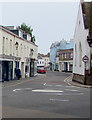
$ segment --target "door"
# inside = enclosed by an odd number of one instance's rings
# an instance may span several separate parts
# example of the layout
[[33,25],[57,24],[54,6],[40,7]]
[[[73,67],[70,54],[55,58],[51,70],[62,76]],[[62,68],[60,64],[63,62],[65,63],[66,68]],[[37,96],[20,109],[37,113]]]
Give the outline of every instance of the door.
[[9,62],[7,61],[2,61],[2,80],[4,81],[8,81],[9,79]]
[[35,61],[31,60],[30,65],[30,77],[33,76],[34,76],[34,62]]
[[66,61],[64,64],[64,71],[66,71],[67,73],[68,69],[68,63]]
[[21,62],[21,74],[22,76],[20,77],[25,78],[25,75],[24,70],[25,72],[24,67],[24,62]]

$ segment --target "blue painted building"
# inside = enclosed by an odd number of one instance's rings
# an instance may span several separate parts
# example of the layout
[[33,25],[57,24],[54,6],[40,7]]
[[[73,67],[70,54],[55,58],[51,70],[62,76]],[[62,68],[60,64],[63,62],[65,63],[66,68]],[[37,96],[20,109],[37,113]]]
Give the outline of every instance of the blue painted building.
[[58,68],[58,64],[56,63],[56,59],[57,51],[59,50],[72,49],[74,44],[73,40],[71,39],[70,41],[62,40],[59,42],[52,43],[52,44],[50,48],[50,69],[53,70],[57,70]]

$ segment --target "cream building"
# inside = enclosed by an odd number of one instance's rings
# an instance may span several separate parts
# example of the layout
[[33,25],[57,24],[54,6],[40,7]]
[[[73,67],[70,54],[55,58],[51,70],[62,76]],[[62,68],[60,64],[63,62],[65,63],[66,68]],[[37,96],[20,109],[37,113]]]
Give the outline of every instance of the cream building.
[[3,69],[1,70],[0,70],[2,73],[2,77],[3,81],[5,80],[9,80],[16,79],[16,69],[19,68],[21,70],[22,78],[25,78],[26,76],[31,77],[29,76],[34,76],[36,74],[37,62],[38,46],[31,42],[31,36],[29,41],[29,36],[27,41],[27,39],[26,39],[22,36],[23,34],[21,30],[16,30],[21,33],[18,35],[14,33],[5,27],[1,26],[0,27],[0,39],[1,37],[0,44],[0,69]]
[[38,62],[37,66],[39,67],[42,66],[46,68],[49,68],[50,64],[49,65],[50,62],[49,53],[45,55],[43,54],[38,53]]
[[50,60],[48,56],[46,55],[44,56],[43,57],[44,63],[44,67],[47,68],[49,67],[49,64]]

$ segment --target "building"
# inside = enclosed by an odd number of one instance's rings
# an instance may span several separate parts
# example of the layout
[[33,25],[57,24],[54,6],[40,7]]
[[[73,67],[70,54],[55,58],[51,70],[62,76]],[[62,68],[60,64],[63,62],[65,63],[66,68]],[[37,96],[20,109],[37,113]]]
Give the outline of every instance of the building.
[[[67,41],[63,39],[63,40],[61,40],[60,42],[55,42],[55,43],[52,43],[51,47],[50,47],[50,68],[51,70],[59,70],[62,71],[63,70],[63,68],[61,69],[61,62],[60,61],[61,61],[59,56],[57,56],[57,53],[59,55],[58,52],[61,54],[60,52],[63,51],[64,52],[65,49],[65,52],[68,51],[69,49],[73,49],[73,39],[71,39],[70,41]],[[58,58],[59,57],[59,58]],[[64,62],[64,61],[63,61]]]
[[44,54],[40,54],[39,52],[38,57],[38,59],[37,66],[42,67],[40,66],[47,68],[49,68],[49,64],[50,66],[49,61],[50,63],[49,57],[49,53],[45,55]]
[[[0,44],[0,64],[1,78],[3,81],[7,81],[9,80],[16,79],[16,69],[20,68],[19,69],[21,70],[22,78],[25,78],[26,76],[30,77],[35,75],[37,70],[36,67],[37,69],[37,62],[38,46],[36,44],[31,42],[31,38],[30,36],[30,40],[24,38],[23,36],[24,32],[20,31],[22,30],[16,29],[17,33],[14,33],[14,28],[12,27],[8,28],[3,26],[0,26],[0,39],[1,37]],[[20,34],[17,34],[18,33]]]
[[72,72],[73,70],[73,48],[69,49],[65,49],[61,50],[63,49],[57,51],[57,55],[58,63],[57,61],[58,65],[58,70],[64,72]]
[[[92,2],[86,2],[82,1],[81,3],[80,1],[79,7],[77,19],[75,31],[74,38],[74,52],[73,65],[74,63],[73,68],[73,81],[75,81],[79,82],[83,84],[92,84]],[[84,57],[85,56],[87,57]]]
[[37,61],[37,68],[42,67],[44,67],[44,61],[41,55],[38,54]]

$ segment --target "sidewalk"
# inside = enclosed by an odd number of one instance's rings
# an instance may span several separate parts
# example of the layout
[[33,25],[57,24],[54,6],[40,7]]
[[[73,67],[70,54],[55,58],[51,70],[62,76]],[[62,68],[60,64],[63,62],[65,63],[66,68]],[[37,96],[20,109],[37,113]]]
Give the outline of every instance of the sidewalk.
[[72,80],[72,75],[67,79],[64,81],[69,85],[80,87],[87,88],[92,88],[92,86],[88,85],[84,85],[80,83],[73,81]]
[[15,83],[15,85],[18,84],[25,83],[31,81],[33,81],[39,79],[43,79],[47,76],[43,74],[42,75],[38,74],[35,76],[26,78],[22,78],[19,80],[15,79],[17,80],[4,81],[2,84],[2,87],[6,87],[7,85],[10,86],[14,85]]

